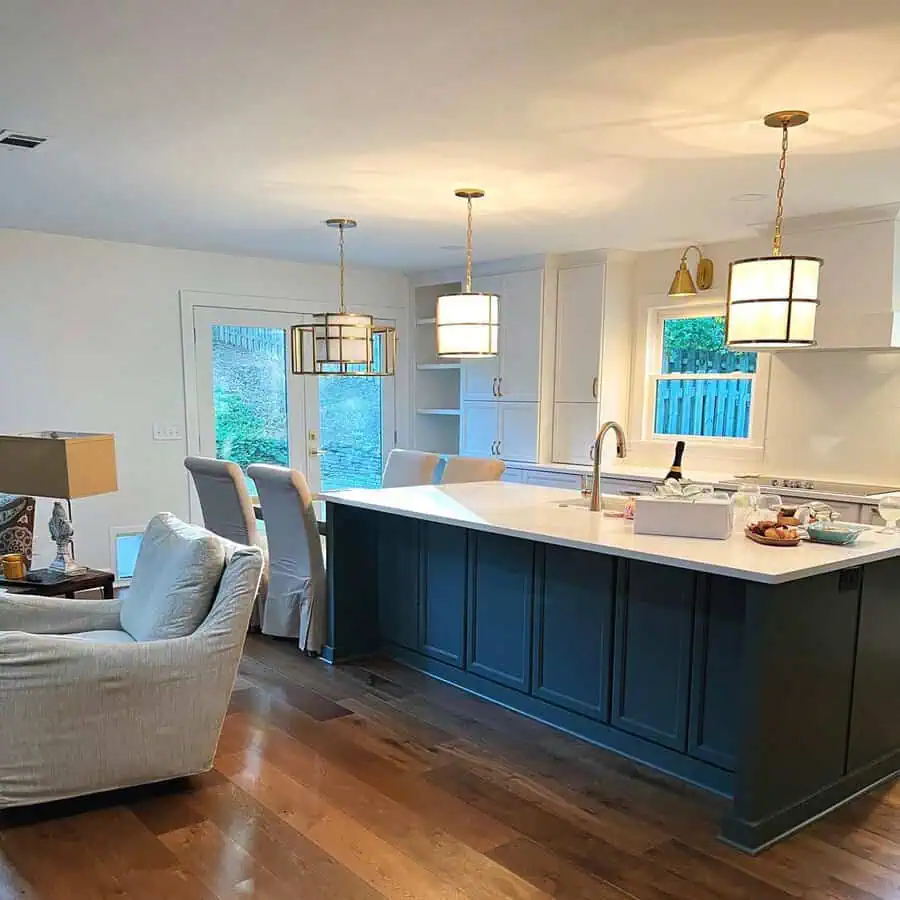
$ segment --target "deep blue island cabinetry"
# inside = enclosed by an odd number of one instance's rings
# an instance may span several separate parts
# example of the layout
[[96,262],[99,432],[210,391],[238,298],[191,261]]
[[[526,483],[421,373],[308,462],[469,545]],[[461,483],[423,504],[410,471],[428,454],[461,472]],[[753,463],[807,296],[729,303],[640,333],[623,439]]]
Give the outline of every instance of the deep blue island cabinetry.
[[484,522],[438,522],[414,515],[332,502],[328,506],[329,638],[323,655],[332,663],[380,652],[462,688],[732,799],[732,808],[722,825],[722,838],[752,853],[900,769],[900,717],[893,712],[900,681],[900,556],[770,584],[641,558],[637,555],[556,545],[545,534],[530,538],[491,531]]

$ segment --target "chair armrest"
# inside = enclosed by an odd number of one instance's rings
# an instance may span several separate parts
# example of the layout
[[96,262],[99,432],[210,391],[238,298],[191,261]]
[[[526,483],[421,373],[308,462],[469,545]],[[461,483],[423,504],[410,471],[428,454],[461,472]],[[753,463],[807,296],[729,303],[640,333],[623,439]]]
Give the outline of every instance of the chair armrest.
[[35,634],[62,634],[103,629],[120,629],[120,600],[85,600],[45,597],[23,594],[9,594],[0,592],[0,632],[17,631]]
[[129,644],[99,644],[64,636],[0,632],[0,787],[0,806],[39,802],[199,772],[210,767],[234,681],[240,647],[217,653],[195,635],[184,638]]

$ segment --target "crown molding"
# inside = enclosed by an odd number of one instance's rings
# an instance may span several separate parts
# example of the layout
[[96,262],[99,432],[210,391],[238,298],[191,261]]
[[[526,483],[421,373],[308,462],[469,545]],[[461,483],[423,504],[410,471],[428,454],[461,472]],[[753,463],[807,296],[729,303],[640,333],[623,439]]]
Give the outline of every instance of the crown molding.
[[[900,202],[867,207],[862,207],[784,219],[782,232],[787,235],[884,222],[895,222],[900,214]],[[762,237],[771,236],[774,225],[773,220],[749,225]]]

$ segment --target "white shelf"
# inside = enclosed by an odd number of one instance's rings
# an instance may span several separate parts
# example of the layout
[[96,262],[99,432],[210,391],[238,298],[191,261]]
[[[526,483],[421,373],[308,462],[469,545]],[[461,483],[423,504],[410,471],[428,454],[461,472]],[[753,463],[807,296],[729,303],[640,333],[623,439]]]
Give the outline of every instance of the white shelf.
[[422,415],[451,416],[461,416],[461,410],[457,408],[421,408],[416,410],[417,414]]
[[429,317],[427,318],[421,318],[417,319],[416,324],[421,326],[422,325],[436,325],[436,317]]
[[417,363],[416,368],[421,371],[434,370],[461,370],[461,363],[449,363],[437,362],[435,363]]

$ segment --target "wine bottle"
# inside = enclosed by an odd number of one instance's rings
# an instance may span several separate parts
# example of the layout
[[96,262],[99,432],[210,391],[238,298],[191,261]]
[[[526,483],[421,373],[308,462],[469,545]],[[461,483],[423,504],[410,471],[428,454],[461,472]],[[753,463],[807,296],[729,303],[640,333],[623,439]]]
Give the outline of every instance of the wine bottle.
[[666,476],[666,480],[673,479],[682,480],[682,461],[685,448],[685,441],[677,441],[672,465]]

